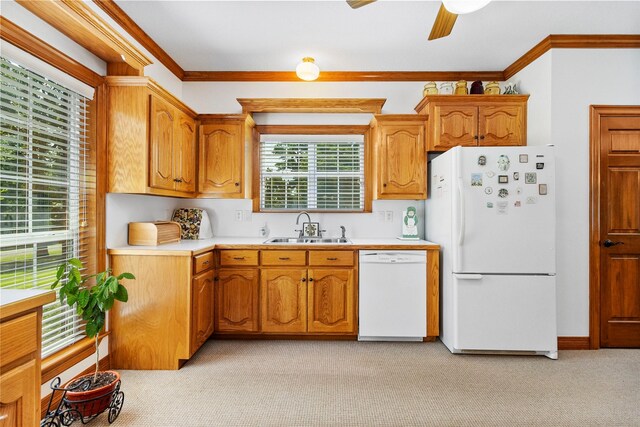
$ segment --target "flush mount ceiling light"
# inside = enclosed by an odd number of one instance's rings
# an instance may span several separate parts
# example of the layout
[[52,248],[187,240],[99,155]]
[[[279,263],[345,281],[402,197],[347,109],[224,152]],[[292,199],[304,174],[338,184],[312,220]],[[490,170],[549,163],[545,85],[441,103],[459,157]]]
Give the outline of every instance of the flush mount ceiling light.
[[314,58],[310,57],[304,57],[301,62],[297,65],[296,70],[296,75],[301,79],[307,81],[312,81],[317,79],[320,72],[319,67],[315,63]]
[[486,6],[491,0],[442,0],[444,6],[449,12],[454,13],[460,15],[474,12]]

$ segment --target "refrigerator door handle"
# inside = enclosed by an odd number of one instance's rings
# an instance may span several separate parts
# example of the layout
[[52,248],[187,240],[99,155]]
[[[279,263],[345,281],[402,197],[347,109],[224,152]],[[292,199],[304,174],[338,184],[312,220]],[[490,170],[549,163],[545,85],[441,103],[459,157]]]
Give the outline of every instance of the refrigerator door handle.
[[458,245],[462,246],[464,242],[465,232],[465,203],[463,187],[463,182],[462,177],[458,177],[458,181],[459,207],[459,211],[458,216],[459,222],[458,231],[459,229],[458,241]]
[[482,280],[483,276],[482,274],[462,274],[454,273],[453,275],[456,279],[463,280]]

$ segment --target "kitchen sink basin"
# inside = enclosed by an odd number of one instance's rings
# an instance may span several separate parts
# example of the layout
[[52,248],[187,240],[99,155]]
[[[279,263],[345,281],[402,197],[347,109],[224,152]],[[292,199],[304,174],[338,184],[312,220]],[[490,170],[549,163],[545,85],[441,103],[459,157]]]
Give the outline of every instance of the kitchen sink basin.
[[281,244],[350,244],[352,243],[349,239],[345,238],[331,238],[309,237],[275,237],[265,241],[264,244],[274,244],[272,243]]

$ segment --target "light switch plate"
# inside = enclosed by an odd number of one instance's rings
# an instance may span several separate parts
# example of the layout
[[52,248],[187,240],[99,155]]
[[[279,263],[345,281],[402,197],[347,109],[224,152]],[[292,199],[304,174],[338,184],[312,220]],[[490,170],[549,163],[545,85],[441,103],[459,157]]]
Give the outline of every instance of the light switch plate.
[[385,221],[390,222],[394,221],[393,220],[393,211],[385,211]]

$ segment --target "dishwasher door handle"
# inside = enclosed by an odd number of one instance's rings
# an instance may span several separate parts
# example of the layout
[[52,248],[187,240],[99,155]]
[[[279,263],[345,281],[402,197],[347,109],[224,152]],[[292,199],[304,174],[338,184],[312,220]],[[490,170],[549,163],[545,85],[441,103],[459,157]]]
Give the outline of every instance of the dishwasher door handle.
[[460,274],[454,273],[454,277],[457,279],[462,280],[482,280],[483,276],[482,274]]

